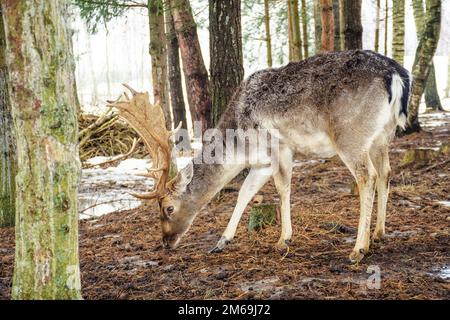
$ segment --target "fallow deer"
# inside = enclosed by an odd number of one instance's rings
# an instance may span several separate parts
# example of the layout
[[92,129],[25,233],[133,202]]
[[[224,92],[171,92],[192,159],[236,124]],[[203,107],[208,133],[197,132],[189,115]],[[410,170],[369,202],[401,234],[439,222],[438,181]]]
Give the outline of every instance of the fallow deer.
[[[283,67],[268,69],[256,72],[243,81],[232,98],[216,129],[224,133],[228,129],[265,129],[278,133],[279,149],[276,155],[277,168],[271,167],[267,159],[251,165],[247,163],[198,164],[192,163],[180,171],[173,180],[168,181],[170,155],[169,144],[170,134],[165,128],[161,110],[155,106],[149,106],[148,95],[133,91],[133,98],[111,104],[119,109],[121,114],[137,131],[146,143],[156,167],[148,175],[158,180],[153,192],[137,196],[144,199],[158,199],[164,246],[174,248],[188,230],[197,214],[221,189],[245,168],[250,166],[250,170],[239,192],[237,203],[227,227],[213,251],[221,251],[233,238],[242,214],[248,203],[258,191],[272,176],[281,202],[281,234],[278,245],[286,247],[292,235],[290,207],[291,179],[294,155],[298,153],[323,157],[339,156],[355,178],[360,193],[360,214],[356,244],[350,256],[350,261],[359,262],[369,250],[371,217],[375,191],[377,191],[377,220],[372,240],[380,240],[385,233],[385,220],[388,195],[390,169],[387,146],[395,134],[397,126],[404,128],[407,117],[407,106],[410,92],[411,78],[409,72],[392,59],[370,51],[355,50],[322,54],[297,62],[292,62]],[[204,144],[203,148],[210,147],[224,142],[215,140]]]

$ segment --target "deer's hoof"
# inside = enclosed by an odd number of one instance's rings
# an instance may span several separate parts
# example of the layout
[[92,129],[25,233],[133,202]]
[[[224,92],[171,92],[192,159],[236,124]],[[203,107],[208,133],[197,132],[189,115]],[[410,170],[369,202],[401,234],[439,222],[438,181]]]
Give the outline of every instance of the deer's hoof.
[[380,230],[375,230],[372,237],[372,242],[375,243],[381,242],[384,237],[385,233],[384,231]]
[[230,240],[228,240],[224,237],[222,236],[214,248],[209,251],[209,253],[218,253],[222,252],[225,247],[230,243]]
[[290,241],[288,240],[284,240],[280,239],[275,246],[275,249],[281,253],[283,254],[287,252],[289,249],[289,245]]
[[349,257],[350,262],[355,264],[360,262],[363,259],[366,252],[367,251],[363,249],[359,249],[357,250],[353,250]]

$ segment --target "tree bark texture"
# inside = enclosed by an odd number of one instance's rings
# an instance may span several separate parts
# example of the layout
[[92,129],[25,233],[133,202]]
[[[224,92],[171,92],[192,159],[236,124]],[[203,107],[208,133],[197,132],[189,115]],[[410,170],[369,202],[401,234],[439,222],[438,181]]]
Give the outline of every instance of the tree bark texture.
[[316,54],[320,53],[322,49],[321,46],[322,28],[321,19],[320,0],[314,0],[314,24],[315,44],[315,52]]
[[381,10],[380,5],[381,7],[381,0],[376,0],[376,14],[375,29],[374,46],[374,50],[375,52],[379,52],[380,33],[380,29],[381,19],[380,21]]
[[321,13],[322,31],[322,52],[329,52],[334,50],[334,27],[333,4],[333,0],[320,0]]
[[340,18],[341,40],[341,49],[345,50],[358,49],[362,49],[362,32],[363,30],[361,22],[361,0],[340,0]]
[[203,59],[198,38],[197,31],[190,4],[188,0],[170,0],[170,8],[173,18],[183,64],[183,69],[185,77],[188,100],[191,113],[195,121],[201,121],[203,131],[211,127],[211,100],[209,90],[209,83],[208,74]]
[[10,102],[8,90],[8,70],[6,62],[6,46],[5,31],[2,16],[2,8],[0,5],[0,171],[0,227],[8,227],[14,225],[15,217],[15,181],[16,167],[15,142],[13,132],[13,127]]
[[340,30],[339,11],[339,0],[333,0],[333,10],[334,30],[334,51],[340,51]]
[[303,59],[302,48],[302,41],[300,28],[300,24],[298,4],[298,0],[288,0],[288,22],[291,26],[287,29],[291,30],[290,45],[291,56],[290,61],[298,61]]
[[301,18],[302,23],[303,43],[303,55],[306,59],[309,55],[308,27],[307,14],[307,5],[306,0],[301,0],[301,14],[302,20]]
[[264,17],[266,40],[266,41],[267,63],[268,67],[272,67],[273,60],[272,59],[272,43],[270,27],[270,17],[269,4],[269,0],[264,0]]
[[412,86],[408,117],[407,133],[420,131],[421,129],[418,117],[418,114],[421,98],[424,92],[426,83],[430,70],[431,63],[436,50],[440,34],[441,18],[441,0],[427,0],[427,9],[419,43],[416,52],[412,73],[414,81]]
[[393,0],[393,8],[392,10],[393,22],[392,58],[402,65],[404,64],[405,45],[405,0]]
[[16,209],[16,248],[12,295],[13,299],[81,299],[78,257],[78,221],[77,190],[80,174],[77,141],[76,94],[74,90],[74,62],[70,46],[68,29],[66,25],[69,2],[64,0],[30,1],[20,0],[3,3],[7,45],[7,59],[10,76],[10,100],[17,144]]
[[214,0],[209,1],[210,54],[211,58],[210,65],[210,72],[211,86],[213,127],[219,122],[219,121],[237,87],[240,85],[244,75],[242,45],[240,0],[230,0],[228,1]]
[[148,3],[149,27],[150,31],[150,42],[149,51],[151,58],[152,81],[154,102],[160,104],[164,113],[166,124],[166,128],[171,131],[172,125],[170,107],[168,86],[167,55],[166,46],[167,48],[165,29],[164,8],[162,0],[149,0]]
[[[431,61],[430,70],[426,83],[425,92],[424,91],[426,108],[430,110],[443,110],[437,88],[434,63],[435,62]],[[425,12],[423,0],[413,0],[412,4],[416,28],[417,38],[419,41],[423,30],[423,25],[425,17]]]

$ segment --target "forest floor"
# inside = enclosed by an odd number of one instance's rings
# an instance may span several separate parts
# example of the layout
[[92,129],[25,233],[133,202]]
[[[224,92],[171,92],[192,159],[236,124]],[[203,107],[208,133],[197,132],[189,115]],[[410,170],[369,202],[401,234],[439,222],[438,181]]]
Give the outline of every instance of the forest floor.
[[[80,257],[83,298],[88,299],[450,299],[450,169],[448,145],[450,140],[450,114],[430,114],[422,118],[427,127],[421,133],[395,139],[391,147],[391,164],[393,171],[387,217],[387,234],[385,239],[374,247],[358,266],[350,264],[347,258],[354,244],[359,212],[359,198],[351,192],[353,177],[337,157],[323,162],[297,158],[292,181],[292,208],[293,236],[288,253],[282,254],[274,248],[280,233],[280,225],[271,226],[257,232],[247,232],[249,207],[245,212],[235,239],[221,254],[207,253],[215,244],[225,227],[235,204],[239,185],[228,188],[199,214],[192,227],[177,249],[170,251],[162,249],[157,204],[150,204],[131,210],[108,214],[97,218],[80,221]],[[14,255],[14,229],[0,229],[0,299],[9,299]],[[428,150],[430,158],[408,164],[401,163],[409,149]],[[278,196],[271,181],[260,192],[265,201],[278,202]]]

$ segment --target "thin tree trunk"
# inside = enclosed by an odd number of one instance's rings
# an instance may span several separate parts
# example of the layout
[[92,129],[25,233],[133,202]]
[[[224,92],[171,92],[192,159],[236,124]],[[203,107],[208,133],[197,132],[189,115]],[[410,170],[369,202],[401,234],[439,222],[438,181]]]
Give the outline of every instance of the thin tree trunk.
[[381,7],[381,2],[380,0],[376,0],[376,12],[375,31],[374,50],[375,52],[379,52],[380,33],[380,18],[381,10],[380,5]]
[[403,65],[404,61],[405,47],[404,38],[405,40],[405,0],[393,0],[393,10],[392,8],[393,16],[393,27],[392,50],[392,55],[393,59],[397,61],[399,64]]
[[309,55],[309,47],[308,30],[307,11],[307,7],[306,0],[301,0],[301,6],[302,4],[301,10],[302,22],[303,42],[303,48],[304,52],[303,55],[306,59]]
[[209,92],[209,85],[208,74],[202,56],[195,23],[190,5],[188,0],[170,0],[172,15],[174,19],[174,23],[180,49],[186,83],[187,94],[191,113],[196,121],[200,121],[202,125],[202,129],[205,130],[211,126],[211,100]]
[[2,16],[2,8],[0,5],[0,171],[0,227],[8,227],[14,225],[15,217],[15,185],[16,163],[15,146],[13,132],[13,127],[10,102],[8,90],[8,73],[6,61],[6,46],[5,31]]
[[384,29],[384,55],[387,56],[388,52],[388,31],[389,11],[388,0],[386,0],[385,3],[385,10]]
[[18,173],[16,177],[16,243],[15,264],[12,291],[12,299],[81,299],[78,254],[78,224],[77,187],[79,182],[80,170],[77,143],[76,93],[74,91],[74,62],[71,50],[68,29],[66,25],[69,2],[64,0],[49,0],[45,1],[10,1],[3,4],[7,44],[7,58],[10,75],[10,98],[17,145]]
[[264,0],[264,17],[266,38],[266,41],[267,63],[268,67],[272,67],[272,45],[271,40],[270,21],[269,0]]
[[321,13],[322,31],[322,52],[329,52],[334,50],[334,27],[333,4],[333,0],[320,0]]
[[106,33],[105,46],[105,55],[106,73],[107,91],[108,96],[111,96],[111,85],[110,72],[109,53],[108,36],[108,32]]
[[[181,71],[180,63],[179,46],[174,27],[173,19],[170,10],[166,10],[165,14],[167,23],[168,65],[170,95],[174,126],[176,127],[182,121],[182,127],[187,133],[187,125],[188,121],[185,103],[184,102]],[[182,142],[186,148],[190,148],[190,143],[188,135],[183,138],[188,140]],[[175,141],[178,141],[178,137],[176,137]]]
[[340,50],[346,50],[345,47],[345,37],[346,23],[345,18],[346,20],[345,7],[345,0],[339,0],[339,23],[340,43]]
[[288,8],[289,12],[288,17],[288,21],[291,25],[289,29],[290,29],[292,34],[291,39],[290,46],[292,51],[291,56],[291,61],[297,61],[303,59],[302,48],[302,42],[301,38],[300,25],[298,5],[298,0],[288,0]]
[[[438,110],[442,111],[443,109],[439,96],[436,84],[435,71],[434,63],[435,62],[431,61],[430,70],[426,83],[425,92],[424,91],[426,108],[428,110]],[[420,40],[423,29],[423,25],[425,17],[425,13],[423,0],[413,0],[412,4],[415,22],[416,27],[417,39]]]
[[230,100],[236,89],[240,84],[243,78],[244,73],[242,48],[240,0],[220,1],[222,0],[211,0],[209,4],[210,56],[211,54],[210,69],[211,85],[213,126],[217,125]]
[[341,45],[343,45],[343,50],[362,49],[362,32],[363,30],[361,22],[361,0],[340,0],[341,22]]
[[321,19],[320,0],[314,0],[314,24],[315,44],[315,53],[317,54],[322,51],[321,44],[322,28]]
[[97,106],[98,104],[98,86],[96,76],[94,70],[94,65],[92,57],[91,38],[90,34],[86,30],[87,39],[86,43],[88,52],[88,56],[89,68],[92,84],[91,91],[91,105],[93,106]]
[[339,11],[339,0],[333,0],[333,8],[334,28],[334,51],[340,51],[340,30]]
[[407,133],[420,131],[421,129],[418,117],[418,112],[421,99],[425,89],[425,86],[430,70],[431,63],[436,50],[440,32],[441,20],[441,0],[427,0],[427,12],[426,12],[420,40],[416,52],[412,73],[414,81],[412,88],[409,108]]
[[172,125],[168,91],[167,62],[166,39],[165,32],[164,9],[162,0],[149,0],[148,3],[149,27],[150,31],[150,48],[149,52],[151,56],[152,76],[153,94],[155,103],[159,103],[163,110],[166,122],[166,126],[168,130],[172,130]]

